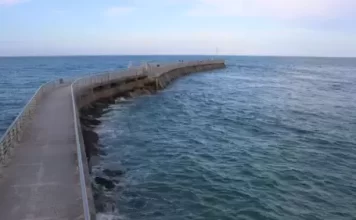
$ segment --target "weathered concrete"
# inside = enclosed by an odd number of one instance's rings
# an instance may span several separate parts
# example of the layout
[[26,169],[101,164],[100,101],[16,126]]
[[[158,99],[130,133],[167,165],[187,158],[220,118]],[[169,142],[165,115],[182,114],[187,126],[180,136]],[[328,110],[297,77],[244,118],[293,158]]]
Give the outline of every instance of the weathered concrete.
[[81,108],[86,106],[100,99],[112,97],[116,97],[120,96],[125,97],[131,97],[143,94],[151,93],[155,91],[163,89],[167,86],[173,81],[183,76],[194,73],[212,70],[216,69],[225,68],[225,63],[222,61],[217,63],[209,64],[199,64],[191,66],[182,67],[169,69],[164,68],[154,68],[152,73],[148,74],[143,74],[135,76],[128,76],[113,80],[105,81],[101,83],[97,84],[93,84],[82,89],[77,95],[81,97],[78,98],[78,107]]
[[19,145],[15,147],[14,155],[9,164],[3,171],[3,175],[0,179],[0,220],[58,220],[71,219],[75,220],[83,219],[83,211],[77,167],[75,139],[70,85],[57,89],[45,96],[38,107],[38,111],[34,114],[32,122],[25,133],[22,140]]
[[160,73],[155,76],[157,85],[156,86],[157,90],[162,89],[163,89],[175,80],[183,76],[185,76],[194,73],[212,70],[217,69],[226,68],[225,63],[217,63],[213,64],[208,64],[204,65],[190,66],[182,68],[174,69],[170,71]]

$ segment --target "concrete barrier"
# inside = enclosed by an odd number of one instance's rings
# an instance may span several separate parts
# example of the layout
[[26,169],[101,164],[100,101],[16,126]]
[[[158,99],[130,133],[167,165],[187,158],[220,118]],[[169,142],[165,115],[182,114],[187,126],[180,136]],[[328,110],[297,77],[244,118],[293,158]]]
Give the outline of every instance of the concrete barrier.
[[99,99],[120,96],[133,96],[147,93],[147,89],[150,92],[156,91],[164,88],[172,81],[180,77],[188,74],[216,69],[225,67],[224,61],[220,60],[210,60],[206,61],[199,61],[173,64],[157,66],[150,66],[142,68],[131,69],[124,71],[107,73],[91,77],[80,79],[73,83],[77,101],[77,104],[79,109]]

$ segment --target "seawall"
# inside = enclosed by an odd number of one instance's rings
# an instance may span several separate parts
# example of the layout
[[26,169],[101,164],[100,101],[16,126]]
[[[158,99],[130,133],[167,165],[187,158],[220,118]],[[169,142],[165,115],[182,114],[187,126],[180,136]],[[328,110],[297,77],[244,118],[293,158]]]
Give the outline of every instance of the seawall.
[[[224,61],[212,60],[207,61],[181,62],[164,66],[156,65],[148,65],[138,68],[132,68],[119,72],[112,72],[89,76],[72,81],[65,81],[61,79],[44,84],[39,88],[0,139],[0,168],[1,186],[0,191],[3,196],[1,213],[7,219],[22,219],[29,216],[50,219],[61,217],[67,219],[83,219],[87,220],[94,219],[96,214],[92,190],[88,149],[88,144],[98,142],[98,136],[90,130],[98,121],[92,119],[101,112],[96,112],[86,125],[84,118],[89,114],[83,114],[83,110],[91,108],[102,110],[113,101],[115,97],[134,97],[141,94],[152,93],[167,86],[172,81],[179,77],[191,73],[225,67]],[[28,190],[39,192],[26,197],[20,195],[13,186],[22,185]],[[100,179],[96,182],[100,181],[110,187],[110,180]],[[23,164],[31,164],[31,170],[23,169]],[[19,212],[10,211],[15,207],[20,207]],[[50,206],[54,204],[57,208],[54,213]],[[11,153],[16,150],[16,157],[11,157]],[[110,100],[101,104],[99,100]],[[107,170],[108,175],[113,172],[119,172]],[[37,209],[28,208],[29,204]],[[20,173],[23,178],[16,178]],[[41,202],[45,197],[47,202]],[[47,216],[42,216],[45,212]]]
[[110,104],[114,104],[116,99],[121,97],[125,99],[132,98],[142,95],[152,94],[167,87],[170,83],[179,78],[190,74],[217,69],[224,68],[226,67],[224,62],[218,62],[218,63],[189,66],[171,69],[167,71],[156,71],[152,74],[140,74],[133,76],[124,77],[106,82],[95,84],[84,89],[81,96],[81,100],[78,104],[81,125],[86,154],[87,156],[88,162],[90,162],[90,155],[96,151],[96,147],[98,140],[98,135],[94,132],[92,128],[101,123],[97,120],[103,113]]
[[[152,94],[167,87],[173,81],[181,77],[194,73],[224,68],[226,67],[224,61],[215,61],[200,61],[188,63],[183,63],[161,66],[150,67],[145,70],[135,69],[124,72],[109,73],[78,80],[72,84],[73,89],[74,105],[78,112],[75,121],[77,121],[79,145],[83,156],[82,165],[84,168],[85,182],[90,212],[95,213],[94,203],[95,187],[92,191],[90,182],[91,156],[98,154],[98,150],[97,146],[99,137],[93,130],[101,122],[96,118],[99,118],[108,106],[114,103],[117,98],[122,97],[126,99],[135,97],[146,94]],[[110,179],[104,180],[100,178],[100,181],[110,185]]]
[[221,68],[225,68],[225,64],[222,60],[222,62],[216,62],[207,64],[203,63],[202,64],[192,65],[175,68],[164,71],[164,67],[160,68],[156,68],[156,72],[146,73],[140,73],[136,75],[126,76],[116,79],[111,80],[107,80],[104,82],[94,83],[84,88],[80,92],[80,99],[77,104],[79,109],[89,105],[94,102],[100,99],[106,98],[129,97],[135,97],[142,94],[150,94],[156,91],[163,89],[167,86],[173,81],[178,78],[189,74],[217,69]]

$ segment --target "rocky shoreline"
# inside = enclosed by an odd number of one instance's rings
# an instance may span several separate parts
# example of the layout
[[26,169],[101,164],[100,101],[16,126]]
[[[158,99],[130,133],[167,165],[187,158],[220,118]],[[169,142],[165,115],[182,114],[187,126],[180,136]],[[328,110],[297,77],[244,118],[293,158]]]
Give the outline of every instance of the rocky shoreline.
[[101,116],[109,111],[109,106],[118,102],[121,100],[126,100],[130,99],[135,98],[142,95],[150,95],[155,93],[158,91],[150,85],[143,88],[136,89],[122,94],[118,94],[113,97],[107,98],[102,98],[92,103],[88,106],[84,107],[80,110],[80,120],[82,129],[82,133],[87,157],[89,165],[90,167],[90,162],[92,155],[97,155],[98,151],[98,147],[99,136],[94,130],[97,126],[101,124],[101,122],[99,119]]
[[[114,201],[110,201],[110,198],[105,196],[105,191],[111,191],[120,184],[120,179],[125,173],[124,169],[116,168],[115,169],[109,168],[101,168],[100,175],[92,176],[92,167],[95,163],[96,158],[106,154],[104,151],[100,150],[99,135],[95,132],[95,128],[101,124],[100,118],[111,109],[108,106],[121,102],[121,101],[131,99],[143,95],[149,95],[158,92],[152,87],[145,87],[143,88],[134,90],[123,94],[119,94],[114,97],[108,98],[103,98],[96,101],[88,106],[85,107],[80,110],[80,120],[82,129],[82,133],[89,169],[91,176],[91,182],[96,210],[99,212],[107,211],[115,207]],[[112,207],[103,207],[103,204],[113,204]]]

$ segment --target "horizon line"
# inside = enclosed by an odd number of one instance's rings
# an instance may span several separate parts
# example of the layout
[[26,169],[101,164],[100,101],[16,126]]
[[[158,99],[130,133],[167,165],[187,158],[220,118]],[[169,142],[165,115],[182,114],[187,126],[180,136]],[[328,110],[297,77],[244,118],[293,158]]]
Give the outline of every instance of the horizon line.
[[128,56],[201,56],[222,57],[278,57],[283,58],[281,57],[300,58],[356,58],[356,56],[325,56],[303,55],[251,55],[246,55],[234,54],[236,55],[228,54],[175,54],[75,54],[69,55],[63,54],[60,54],[56,55],[0,55],[0,58],[26,58],[47,57],[96,57],[103,56],[101,57]]

